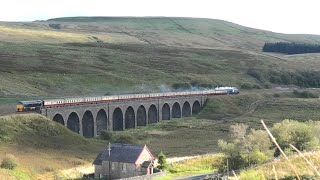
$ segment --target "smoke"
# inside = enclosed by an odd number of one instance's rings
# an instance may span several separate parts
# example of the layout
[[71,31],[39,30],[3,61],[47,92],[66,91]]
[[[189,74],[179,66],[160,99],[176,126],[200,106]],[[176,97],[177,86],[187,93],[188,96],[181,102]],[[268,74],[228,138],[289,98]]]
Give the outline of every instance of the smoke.
[[165,84],[161,84],[159,87],[160,92],[171,92],[172,90],[173,89],[169,86]]

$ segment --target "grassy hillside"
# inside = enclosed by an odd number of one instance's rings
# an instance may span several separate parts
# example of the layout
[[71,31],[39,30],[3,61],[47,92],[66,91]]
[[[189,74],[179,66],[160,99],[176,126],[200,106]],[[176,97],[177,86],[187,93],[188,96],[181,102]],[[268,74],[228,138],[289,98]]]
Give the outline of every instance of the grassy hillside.
[[96,155],[106,144],[106,142],[86,139],[70,131],[61,125],[47,119],[42,116],[34,114],[22,115],[0,116],[0,159],[2,160],[6,154],[12,154],[17,158],[18,166],[15,170],[10,170],[0,169],[0,175],[1,179],[8,179],[12,178],[23,179],[52,179],[60,177],[64,177],[65,178],[75,176],[73,173],[65,174],[62,170],[70,169],[78,166],[87,166],[91,164]]
[[[277,175],[278,179],[296,179],[294,172],[290,167],[290,166],[287,161],[283,158],[281,158],[268,163],[263,164],[256,167],[250,168],[246,170],[240,172],[240,178],[244,180],[250,180],[254,178],[261,180],[268,179],[273,179],[275,178],[275,174],[272,170],[274,165]],[[301,179],[317,179],[320,177],[318,177],[313,173],[315,173],[308,164],[303,158],[298,156],[299,155],[291,155],[293,156],[289,156],[290,161],[292,162]],[[309,152],[303,153],[306,158],[313,163],[317,170],[320,166],[320,151],[315,151],[317,152]]]
[[317,70],[320,66],[317,55],[305,55],[289,56],[261,53],[261,48],[264,42],[283,41],[290,41],[314,43],[320,42],[320,36],[302,35],[288,35],[253,29],[220,20],[188,18],[129,18],[79,17],[77,18],[63,18],[46,21],[19,23],[0,23],[0,57],[1,61],[0,74],[0,98],[33,98],[113,94],[137,92],[154,92],[171,86],[176,83],[192,83],[197,82],[214,86],[219,85],[227,85],[240,86],[245,83],[252,84],[265,85],[247,74],[249,67],[266,71],[277,70],[295,71],[300,70]]
[[[285,118],[289,118],[298,119],[303,121],[311,119],[318,120],[319,114],[317,106],[320,106],[318,99],[306,99],[296,98],[290,93],[282,94],[278,97],[275,97],[271,94],[265,94],[261,93],[255,93],[230,96],[221,96],[210,98],[203,110],[198,116],[161,122],[157,124],[152,124],[145,128],[132,129],[122,132],[114,132],[112,140],[142,144],[147,144],[153,154],[157,155],[162,150],[168,157],[191,156],[201,154],[220,152],[217,145],[217,139],[229,140],[229,126],[237,123],[243,123],[248,124],[251,128],[262,129],[259,123],[260,119],[264,119],[269,124],[281,121]],[[61,125],[53,122],[39,115],[33,114],[26,114],[22,115],[0,116],[0,160],[7,154],[12,154],[18,159],[19,165],[17,169],[13,171],[0,169],[0,177],[24,177],[24,179],[32,179],[36,178],[45,179],[57,177],[66,177],[70,176],[72,170],[76,167],[90,165],[98,152],[108,143],[98,139],[86,139],[72,132]],[[79,176],[79,173],[72,176]]]
[[206,105],[199,115],[190,118],[176,119],[170,121],[166,121],[156,124],[152,124],[145,128],[134,129],[121,132],[114,133],[115,138],[122,136],[123,139],[142,144],[148,144],[152,152],[156,154],[163,150],[169,157],[178,156],[186,156],[216,152],[219,152],[217,141],[221,139],[229,140],[230,136],[229,130],[231,125],[238,123],[243,123],[249,126],[249,128],[262,129],[260,121],[262,118],[268,126],[286,119],[296,119],[302,121],[314,120],[315,121],[319,120],[320,115],[318,110],[320,105],[318,98],[314,99],[308,99],[296,98],[289,93],[285,94],[281,97],[275,97],[271,94],[255,93],[250,94],[231,96],[221,96],[210,98]]

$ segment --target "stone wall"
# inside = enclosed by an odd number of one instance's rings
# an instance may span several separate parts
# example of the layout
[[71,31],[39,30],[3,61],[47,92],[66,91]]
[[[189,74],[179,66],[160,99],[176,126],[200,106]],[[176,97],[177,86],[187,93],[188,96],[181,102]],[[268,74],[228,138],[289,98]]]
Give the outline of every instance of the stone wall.
[[120,180],[150,180],[155,178],[162,177],[167,175],[167,172],[165,171],[162,172],[154,173],[150,175],[137,176],[128,178],[123,178]]

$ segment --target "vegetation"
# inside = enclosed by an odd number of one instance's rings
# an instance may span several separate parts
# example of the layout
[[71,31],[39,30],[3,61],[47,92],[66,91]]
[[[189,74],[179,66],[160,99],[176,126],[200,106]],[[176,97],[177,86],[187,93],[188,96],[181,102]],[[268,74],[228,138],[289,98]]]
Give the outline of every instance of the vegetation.
[[277,52],[287,54],[295,54],[312,53],[319,53],[320,51],[320,45],[316,44],[305,44],[290,42],[278,42],[276,43],[265,43],[262,49],[264,53],[265,52]]
[[[249,178],[255,175],[258,177],[265,177],[260,179],[263,179],[261,180],[268,179],[274,179],[275,175],[273,171],[272,170],[274,165],[277,175],[278,179],[284,180],[295,179],[295,176],[292,170],[289,165],[284,158],[282,158],[254,167],[249,168],[251,169],[244,170],[240,172],[240,178],[243,179],[251,179]],[[305,180],[314,179],[318,179],[314,173],[309,167],[309,166],[301,157],[294,155],[293,156],[289,156],[290,160],[294,165],[294,166],[298,172],[301,179]],[[320,155],[319,151],[315,151],[317,152],[305,152],[304,154],[318,169],[320,160]]]
[[[226,154],[226,158],[229,159],[230,169],[238,169],[257,164],[261,164],[280,155],[279,150],[273,145],[266,132],[261,130],[257,130],[251,129],[251,133],[247,133],[247,126],[243,124],[231,125],[231,133],[232,139],[229,143],[223,140],[219,140],[218,144],[222,151]],[[288,153],[293,151],[289,144],[291,144],[301,151],[308,150],[315,150],[319,148],[319,136],[317,132],[320,130],[320,123],[311,121],[305,123],[297,121],[291,120],[285,120],[280,123],[275,123],[271,129],[274,136],[282,149]]]
[[[301,87],[312,87],[316,88],[320,87],[320,72],[318,71],[309,71],[311,70],[297,71],[292,72],[285,70],[272,70],[268,71],[256,69],[248,69],[247,74],[251,76],[263,84],[270,82],[274,84],[287,85],[295,85]],[[252,89],[252,85],[246,85],[247,89]]]
[[11,154],[7,154],[3,159],[0,166],[1,168],[13,170],[14,169],[18,166],[17,160],[15,156]]
[[[285,41],[292,41],[304,43],[316,43],[320,37],[311,35],[286,35],[256,30],[219,20],[187,18],[143,18],[75,17],[67,18],[53,19],[49,21],[25,23],[0,23],[0,55],[2,62],[0,69],[0,97],[5,98],[24,99],[31,99],[74,96],[82,96],[144,92],[160,92],[165,85],[170,90],[197,87],[209,88],[218,85],[228,85],[249,88],[263,88],[278,81],[268,79],[262,83],[257,81],[246,73],[250,68],[262,70],[268,72],[275,70],[280,72],[284,69],[288,72],[318,71],[320,63],[310,56],[304,57],[302,61],[295,60],[300,57],[284,57],[259,53],[264,42]],[[299,84],[312,87],[316,86],[309,83],[305,75]],[[258,52],[258,53],[251,53],[247,50]],[[9,103],[17,102],[9,99]]]
[[[14,178],[19,179],[52,179],[56,178],[60,179],[75,178],[81,176],[80,172],[72,174],[69,172],[64,174],[63,170],[70,169],[77,167],[79,169],[91,166],[94,158],[104,147],[106,143],[102,141],[87,139],[72,132],[60,124],[53,122],[42,116],[37,114],[24,114],[22,115],[0,116],[0,159],[2,159],[1,168],[9,168],[14,170],[7,171],[6,169],[1,169],[0,174],[1,179],[10,179]],[[15,166],[18,161],[19,165]],[[7,154],[9,153],[13,156]]]
[[159,156],[158,154],[158,163],[159,165],[156,167],[161,170],[165,170],[168,169],[168,166],[165,154],[163,152],[160,152]]
[[294,89],[293,94],[300,98],[318,98],[320,97],[316,94],[308,91],[304,91],[300,92],[300,91],[295,90]]
[[218,171],[218,169],[222,164],[223,155],[221,154],[216,154],[212,155],[209,155],[196,157],[189,159],[170,164],[168,168],[168,175],[165,177],[159,178],[156,180],[160,180],[171,179],[175,177],[179,177],[184,176],[199,174],[212,173]]

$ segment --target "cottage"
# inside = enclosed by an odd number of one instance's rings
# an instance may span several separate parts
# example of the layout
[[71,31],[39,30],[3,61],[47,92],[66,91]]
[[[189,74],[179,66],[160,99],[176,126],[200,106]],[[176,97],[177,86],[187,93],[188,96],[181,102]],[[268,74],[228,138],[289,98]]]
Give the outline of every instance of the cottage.
[[95,178],[116,179],[131,177],[135,176],[148,175],[153,173],[154,157],[147,147],[145,144],[145,146],[126,144],[109,144],[103,151],[99,153],[93,163],[95,170]]

